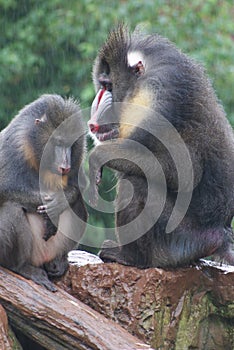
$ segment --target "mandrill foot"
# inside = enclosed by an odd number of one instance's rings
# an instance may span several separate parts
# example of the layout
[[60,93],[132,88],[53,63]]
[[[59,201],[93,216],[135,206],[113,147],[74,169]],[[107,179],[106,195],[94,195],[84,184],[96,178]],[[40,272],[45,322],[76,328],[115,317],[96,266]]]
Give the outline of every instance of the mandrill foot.
[[104,261],[102,262],[108,263],[115,262],[120,264],[129,266],[130,265],[124,258],[121,253],[121,249],[118,244],[117,242],[110,240],[105,240],[103,243],[103,244],[100,251],[99,250],[98,256]]

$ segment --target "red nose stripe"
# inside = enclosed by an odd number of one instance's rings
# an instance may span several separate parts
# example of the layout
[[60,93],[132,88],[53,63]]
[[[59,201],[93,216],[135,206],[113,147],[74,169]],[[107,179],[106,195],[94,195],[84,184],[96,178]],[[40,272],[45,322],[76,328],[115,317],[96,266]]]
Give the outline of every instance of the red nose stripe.
[[102,98],[104,93],[105,93],[105,89],[104,88],[102,89],[101,90],[98,97],[97,110],[98,108],[98,107]]

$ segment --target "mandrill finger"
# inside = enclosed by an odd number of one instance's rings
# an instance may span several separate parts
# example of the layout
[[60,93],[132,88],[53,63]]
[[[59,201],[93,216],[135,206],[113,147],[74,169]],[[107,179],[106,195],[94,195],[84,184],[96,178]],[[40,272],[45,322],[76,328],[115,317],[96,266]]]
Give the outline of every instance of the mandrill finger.
[[40,205],[42,206],[38,206],[37,211],[37,213],[41,214],[46,213],[47,213],[47,206],[45,205]]
[[103,167],[99,169],[96,176],[96,185],[99,185],[101,182],[102,181],[102,177]]
[[54,199],[49,195],[45,195],[44,198],[45,201],[50,201]]
[[96,185],[95,184],[91,184],[88,191],[88,195],[89,203],[92,207],[96,207],[97,206],[98,198],[98,190]]

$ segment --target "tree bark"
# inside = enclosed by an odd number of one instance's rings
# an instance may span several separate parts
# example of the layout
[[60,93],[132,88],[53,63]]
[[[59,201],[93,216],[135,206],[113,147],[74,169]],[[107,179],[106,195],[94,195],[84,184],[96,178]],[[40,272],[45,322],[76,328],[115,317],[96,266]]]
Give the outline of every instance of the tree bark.
[[12,350],[13,348],[18,350],[22,350],[22,349],[14,335],[11,330],[8,324],[8,319],[5,311],[3,307],[0,304],[0,349],[3,350]]
[[11,324],[32,339],[47,349],[52,350],[62,350],[67,349],[76,350],[139,350],[149,349],[151,348],[116,324],[90,308],[61,289],[54,293],[51,292],[33,282],[0,267],[0,302],[4,307],[7,312]]
[[115,263],[80,266],[70,265],[69,272],[57,283],[64,289],[83,302],[102,314],[120,325],[143,341],[151,345],[154,349],[173,350],[191,349],[202,350],[234,350],[234,267],[216,264],[211,262],[204,262],[197,266],[165,270],[157,268],[151,268],[142,270],[134,267],[124,266]]

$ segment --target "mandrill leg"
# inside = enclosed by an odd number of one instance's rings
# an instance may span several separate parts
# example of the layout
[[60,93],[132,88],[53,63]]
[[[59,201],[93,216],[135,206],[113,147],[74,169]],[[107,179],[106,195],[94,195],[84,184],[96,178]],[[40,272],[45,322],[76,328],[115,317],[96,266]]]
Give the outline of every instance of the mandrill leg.
[[57,288],[55,286],[48,278],[47,272],[42,268],[33,266],[28,264],[26,264],[18,268],[13,268],[12,270],[15,272],[28,279],[30,279],[36,283],[47,288],[49,290],[53,292],[57,292]]

